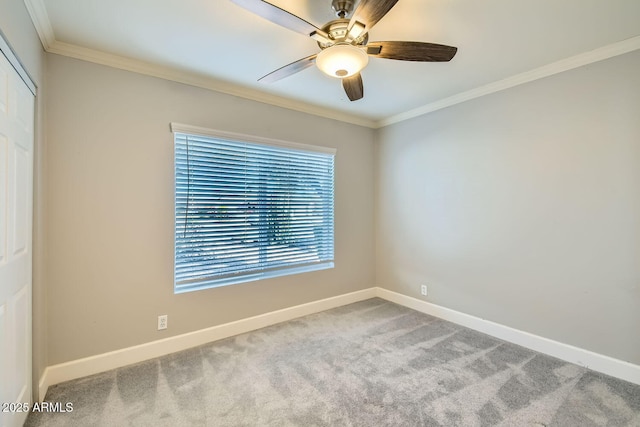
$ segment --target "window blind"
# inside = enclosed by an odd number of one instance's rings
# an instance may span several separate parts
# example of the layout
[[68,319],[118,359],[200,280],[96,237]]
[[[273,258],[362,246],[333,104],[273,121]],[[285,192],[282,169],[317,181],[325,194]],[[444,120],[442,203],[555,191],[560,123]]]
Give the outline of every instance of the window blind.
[[330,153],[181,133],[175,133],[175,292],[181,292],[282,275],[333,267],[334,251],[334,155]]

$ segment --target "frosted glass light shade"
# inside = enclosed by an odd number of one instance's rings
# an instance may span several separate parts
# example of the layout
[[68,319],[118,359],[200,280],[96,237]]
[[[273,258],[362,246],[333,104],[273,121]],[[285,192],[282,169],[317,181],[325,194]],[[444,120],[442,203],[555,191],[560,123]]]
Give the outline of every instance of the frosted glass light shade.
[[361,71],[368,63],[369,58],[367,54],[364,50],[349,44],[337,44],[321,51],[316,58],[316,64],[320,70],[332,77],[341,78],[349,77]]

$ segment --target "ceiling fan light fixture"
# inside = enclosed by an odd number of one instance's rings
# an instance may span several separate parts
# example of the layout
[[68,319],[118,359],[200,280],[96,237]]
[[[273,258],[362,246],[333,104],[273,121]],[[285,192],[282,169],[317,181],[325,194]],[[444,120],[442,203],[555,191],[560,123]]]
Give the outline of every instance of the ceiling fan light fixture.
[[344,78],[352,76],[360,72],[368,63],[369,58],[365,50],[349,44],[337,44],[321,51],[316,58],[316,63],[319,69],[329,76],[337,78]]

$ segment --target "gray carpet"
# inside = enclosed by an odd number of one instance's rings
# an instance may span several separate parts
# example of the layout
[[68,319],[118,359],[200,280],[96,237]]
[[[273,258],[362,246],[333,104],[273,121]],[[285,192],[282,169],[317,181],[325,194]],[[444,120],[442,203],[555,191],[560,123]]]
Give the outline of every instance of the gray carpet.
[[424,426],[640,426],[640,386],[612,378],[379,299],[366,301],[308,316],[149,361],[51,387],[45,399],[51,402],[73,402],[73,413],[31,413],[26,426]]

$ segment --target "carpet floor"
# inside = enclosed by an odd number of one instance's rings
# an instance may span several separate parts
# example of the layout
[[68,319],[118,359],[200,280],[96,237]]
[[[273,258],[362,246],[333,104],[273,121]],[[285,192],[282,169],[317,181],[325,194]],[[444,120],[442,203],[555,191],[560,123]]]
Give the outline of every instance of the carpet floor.
[[30,414],[25,426],[415,426],[640,426],[640,386],[601,374],[409,309],[376,298],[286,322],[123,368],[52,386],[45,397],[48,402],[73,403],[73,411],[64,413],[39,412]]

